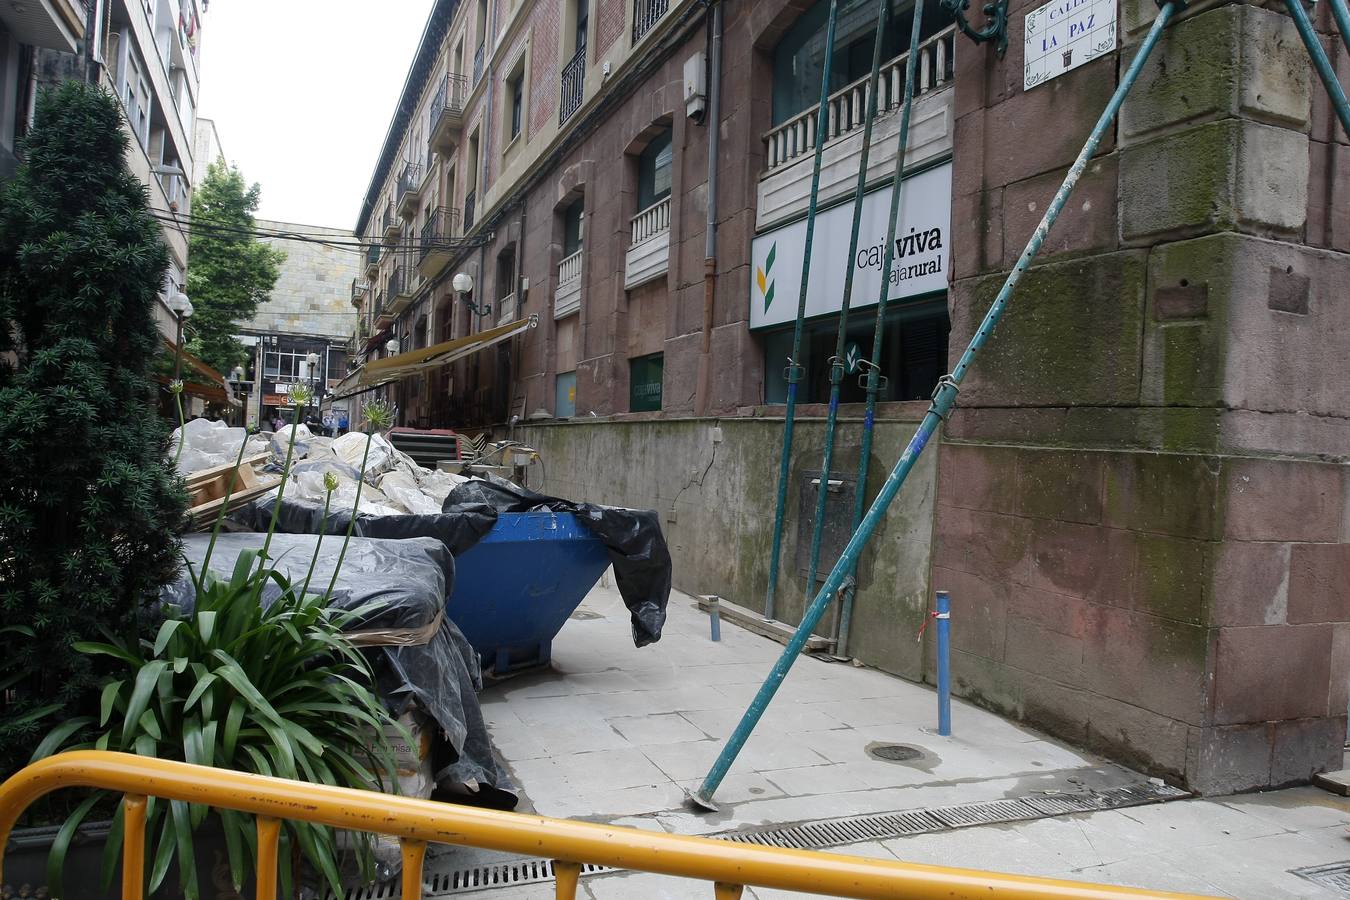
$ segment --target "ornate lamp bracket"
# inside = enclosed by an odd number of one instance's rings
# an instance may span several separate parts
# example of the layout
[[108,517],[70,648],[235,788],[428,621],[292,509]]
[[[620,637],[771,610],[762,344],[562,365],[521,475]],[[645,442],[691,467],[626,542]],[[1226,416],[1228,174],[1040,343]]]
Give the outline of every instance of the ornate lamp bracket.
[[983,6],[983,13],[987,19],[985,27],[981,29],[975,29],[968,21],[965,14],[970,5],[970,0],[940,0],[940,6],[953,16],[959,29],[977,44],[993,40],[995,51],[999,58],[1003,57],[1006,51],[1008,42],[1007,30],[1008,10],[1008,0],[993,0]]

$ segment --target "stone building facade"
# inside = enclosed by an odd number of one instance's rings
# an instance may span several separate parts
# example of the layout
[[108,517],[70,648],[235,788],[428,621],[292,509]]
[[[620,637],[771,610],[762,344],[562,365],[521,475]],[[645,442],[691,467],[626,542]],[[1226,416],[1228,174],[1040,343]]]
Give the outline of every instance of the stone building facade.
[[[1350,394],[1345,284],[1350,218],[1345,145],[1288,18],[1251,4],[1196,2],[1170,28],[963,389],[939,442],[920,461],[863,558],[849,656],[912,679],[932,678],[931,646],[914,641],[937,588],[952,592],[955,685],[967,697],[1200,791],[1221,792],[1302,781],[1338,761],[1345,737],[1350,635]],[[543,451],[550,493],[662,511],[680,588],[760,608],[766,588],[786,366],[801,270],[778,260],[798,255],[811,177],[810,139],[824,2],[717,2],[723,24],[717,122],[697,109],[700,66],[716,52],[710,8],[671,2],[641,36],[635,28],[652,3],[508,2],[437,6],[356,229],[379,249],[363,301],[371,356],[474,335],[533,314],[537,328],[398,386],[406,424],[475,429],[522,418],[515,435]],[[938,244],[888,296],[884,398],[865,492],[872,497],[924,411],[930,388],[959,355],[1099,115],[1157,8],[1145,0],[1121,0],[1115,50],[1036,87],[1024,88],[1024,19],[1037,3],[1012,0],[1007,57],[958,35],[933,2],[927,6],[906,174],[901,236],[938,231]],[[849,207],[862,151],[855,61],[837,77],[820,180],[821,229],[811,275],[801,391],[777,614],[795,622],[808,598],[804,559],[840,297],[834,281],[852,263],[864,284],[877,225],[866,215],[860,256],[848,259]],[[867,173],[869,205],[883,208],[896,150],[899,51],[882,70],[889,112],[877,122]],[[845,383],[835,473],[853,491],[863,408],[852,375]],[[456,139],[449,140],[432,96],[439,78],[466,71]],[[870,58],[871,37],[855,3],[842,3],[840,59]],[[846,338],[866,351],[875,319],[876,294],[856,290]],[[413,156],[428,162],[435,201],[405,202],[398,175]],[[473,277],[473,294],[457,296],[448,283],[459,272]],[[483,35],[484,66],[468,68],[474,33]],[[709,192],[709,144],[716,126],[716,194]],[[908,7],[895,3],[893,32],[908,35]],[[456,225],[440,235],[434,207],[447,206]],[[391,276],[398,265],[419,270],[413,285]],[[575,32],[579,7],[587,10],[584,42]]]
[[[242,329],[240,337],[252,349],[253,355],[247,374],[250,389],[246,422],[268,422],[273,414],[287,406],[288,385],[311,380],[305,359],[314,352],[320,359],[312,378],[321,402],[347,373],[347,363],[357,338],[357,315],[350,298],[360,269],[360,252],[351,246],[351,234],[344,229],[299,225],[260,219],[254,223],[261,235],[279,235],[257,239],[285,253],[279,277],[267,300],[261,304],[252,319]],[[322,407],[341,416],[347,412],[347,404],[330,402]]]

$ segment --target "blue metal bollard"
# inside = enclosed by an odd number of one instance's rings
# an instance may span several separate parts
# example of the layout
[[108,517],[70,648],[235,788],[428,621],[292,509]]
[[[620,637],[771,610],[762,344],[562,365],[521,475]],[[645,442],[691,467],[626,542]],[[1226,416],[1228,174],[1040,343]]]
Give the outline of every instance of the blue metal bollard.
[[715,642],[720,642],[720,598],[713,596],[708,597],[709,605],[709,609],[711,636],[711,640]]
[[937,682],[938,700],[938,733],[942,736],[951,736],[950,659],[950,600],[948,592],[939,590],[936,595]]

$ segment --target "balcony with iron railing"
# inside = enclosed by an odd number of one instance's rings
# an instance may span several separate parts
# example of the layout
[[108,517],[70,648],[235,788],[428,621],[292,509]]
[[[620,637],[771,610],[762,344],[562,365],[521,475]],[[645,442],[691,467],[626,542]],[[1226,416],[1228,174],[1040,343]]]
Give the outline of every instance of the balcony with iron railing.
[[[766,147],[766,167],[770,172],[814,151],[818,121],[818,108],[814,105],[775,127],[764,135]],[[914,95],[917,99],[951,82],[954,74],[954,56],[955,26],[949,26],[921,43],[918,49]],[[869,98],[868,94],[869,76],[858,80],[831,94],[827,103],[826,142],[831,142],[863,128]],[[903,103],[905,74],[908,57],[908,51],[884,64],[879,71],[877,117],[896,109]]]
[[459,210],[449,207],[437,207],[427,219],[420,232],[418,269],[423,278],[432,278],[439,274],[452,259],[462,236]]
[[469,88],[468,81],[463,75],[449,74],[442,80],[433,99],[430,115],[430,129],[429,144],[431,149],[447,157],[459,143],[463,123],[464,102]]
[[633,41],[635,45],[661,18],[669,9],[669,0],[634,0]]
[[353,306],[359,309],[363,303],[369,291],[369,286],[363,279],[353,279],[351,286],[351,302]]
[[463,216],[463,228],[466,233],[472,229],[475,221],[476,191],[469,191],[466,196],[464,205]]
[[485,44],[480,44],[476,50],[474,55],[472,84],[476,86],[482,78],[485,64]]
[[412,161],[406,161],[399,173],[396,190],[398,214],[406,219],[413,219],[416,215],[421,194],[423,175],[423,166],[419,163]]
[[375,330],[378,331],[388,327],[393,324],[395,316],[391,309],[387,307],[385,301],[386,297],[383,292],[376,291],[372,315]]
[[665,196],[631,218],[631,242],[626,254],[625,269],[625,290],[662,276],[668,271],[671,221],[671,196]]
[[406,310],[411,303],[417,284],[417,274],[410,266],[401,261],[392,270],[387,286],[387,293],[389,300],[389,307],[392,314],[396,316]]
[[562,70],[560,79],[561,83],[561,96],[559,112],[559,121],[560,125],[573,115],[582,104],[584,97],[584,83],[586,68],[586,45],[583,43]]
[[378,271],[382,248],[380,244],[376,243],[371,243],[366,245],[365,252],[365,271],[368,279],[373,279]]
[[381,225],[384,243],[389,246],[395,244],[400,236],[401,224],[391,204],[384,208],[381,218]]
[[579,311],[581,303],[582,266],[584,251],[580,249],[561,260],[558,267],[558,285],[555,293],[554,306],[554,318],[562,318]]

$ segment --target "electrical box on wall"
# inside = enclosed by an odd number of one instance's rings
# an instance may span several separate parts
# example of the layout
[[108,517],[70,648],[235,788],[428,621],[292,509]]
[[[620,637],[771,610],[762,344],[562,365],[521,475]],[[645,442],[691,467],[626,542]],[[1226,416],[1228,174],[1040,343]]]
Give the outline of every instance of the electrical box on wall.
[[704,114],[706,103],[706,71],[707,63],[706,54],[701,50],[692,55],[685,61],[683,73],[684,89],[684,97],[686,105],[686,113],[689,118],[699,118]]

